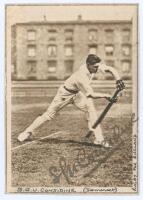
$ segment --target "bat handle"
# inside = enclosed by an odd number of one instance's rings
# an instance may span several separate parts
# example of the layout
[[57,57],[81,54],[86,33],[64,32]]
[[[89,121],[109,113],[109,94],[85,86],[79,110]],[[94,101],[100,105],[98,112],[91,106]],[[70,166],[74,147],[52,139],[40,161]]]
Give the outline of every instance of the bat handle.
[[122,90],[117,89],[114,94],[113,97],[113,98],[117,97],[118,93]]

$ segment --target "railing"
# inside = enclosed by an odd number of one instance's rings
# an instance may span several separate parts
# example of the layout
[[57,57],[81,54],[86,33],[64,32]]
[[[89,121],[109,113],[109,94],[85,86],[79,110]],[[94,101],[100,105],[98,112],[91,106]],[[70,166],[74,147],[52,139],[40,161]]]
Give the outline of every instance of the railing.
[[[56,93],[60,85],[63,84],[63,81],[13,81],[12,84],[12,97],[23,97],[28,96],[33,97],[50,96],[54,96]],[[93,80],[92,86],[96,92],[113,92],[113,91],[115,87],[115,81],[105,80],[95,80],[94,82]],[[125,96],[130,97],[132,93],[132,81],[125,81],[126,88],[123,93],[124,93]]]

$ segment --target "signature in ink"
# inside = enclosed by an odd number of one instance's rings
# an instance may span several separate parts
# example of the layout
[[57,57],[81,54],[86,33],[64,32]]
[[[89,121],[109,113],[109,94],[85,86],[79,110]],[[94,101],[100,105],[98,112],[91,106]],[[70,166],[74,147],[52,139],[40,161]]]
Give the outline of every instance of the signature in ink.
[[49,169],[50,176],[52,177],[53,183],[60,183],[61,176],[63,176],[67,182],[69,184],[73,184],[72,178],[76,177],[76,176],[79,171],[93,164],[94,164],[94,167],[89,171],[84,174],[83,177],[86,177],[90,175],[98,169],[101,165],[101,164],[106,162],[115,152],[124,142],[124,140],[122,137],[122,136],[128,128],[132,126],[134,123],[138,121],[138,117],[136,120],[134,112],[131,116],[129,123],[122,127],[120,127],[116,125],[113,127],[114,141],[116,143],[115,147],[108,151],[108,153],[105,152],[102,156],[98,157],[97,156],[97,152],[98,151],[94,150],[90,153],[88,153],[82,148],[78,150],[77,155],[75,159],[72,163],[68,164],[67,159],[64,157],[60,157],[58,161],[58,163],[59,167],[55,166],[51,166]]
[[72,182],[71,178],[75,177],[76,173],[80,171],[82,169],[87,167],[93,163],[98,163],[99,161],[99,159],[96,159],[96,151],[92,151],[92,153],[88,154],[87,153],[83,148],[82,148],[78,150],[76,158],[71,164],[68,164],[66,158],[64,157],[60,157],[59,160],[59,168],[58,168],[55,166],[50,167],[49,170],[50,174],[53,178],[53,183],[59,183],[60,181],[60,177],[63,175],[68,184],[72,184]]

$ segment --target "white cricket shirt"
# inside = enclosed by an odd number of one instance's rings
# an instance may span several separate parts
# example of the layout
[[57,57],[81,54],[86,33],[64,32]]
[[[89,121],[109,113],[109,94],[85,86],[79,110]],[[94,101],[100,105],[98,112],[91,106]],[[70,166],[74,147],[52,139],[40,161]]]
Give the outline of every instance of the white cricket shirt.
[[[93,78],[95,74],[96,73],[92,73],[92,75],[87,68],[86,64],[83,65],[66,80],[64,84],[66,87],[66,88],[70,89],[74,91],[80,91],[86,95],[87,96],[92,95],[94,92],[91,86],[91,81]],[[104,73],[107,68],[107,66],[103,64],[100,64],[99,68],[97,69],[100,70]]]

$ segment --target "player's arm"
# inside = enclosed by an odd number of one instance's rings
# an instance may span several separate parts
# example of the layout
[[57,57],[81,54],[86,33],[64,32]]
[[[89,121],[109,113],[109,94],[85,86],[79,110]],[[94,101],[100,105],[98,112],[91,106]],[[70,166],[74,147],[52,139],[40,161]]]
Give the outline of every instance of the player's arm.
[[88,78],[87,80],[86,75],[84,78],[80,79],[78,79],[77,84],[78,87],[81,92],[88,98],[92,98],[96,99],[101,98],[105,98],[109,100],[109,99],[111,96],[111,95],[106,93],[102,93],[94,92],[93,89],[90,84]]
[[107,99],[111,97],[111,95],[106,93],[102,93],[92,92],[88,92],[87,94],[86,92],[86,96],[89,98],[93,98],[95,99],[102,98],[106,98]]
[[104,69],[104,71],[109,73],[113,75],[112,76],[116,79],[114,80],[119,80],[120,78],[120,76],[117,70],[114,68],[110,66],[105,66]]
[[113,74],[111,75],[115,78],[117,87],[118,89],[123,90],[125,87],[125,85],[118,72],[116,69],[110,66],[103,65],[105,66],[101,66],[101,71],[111,73],[109,74]]

